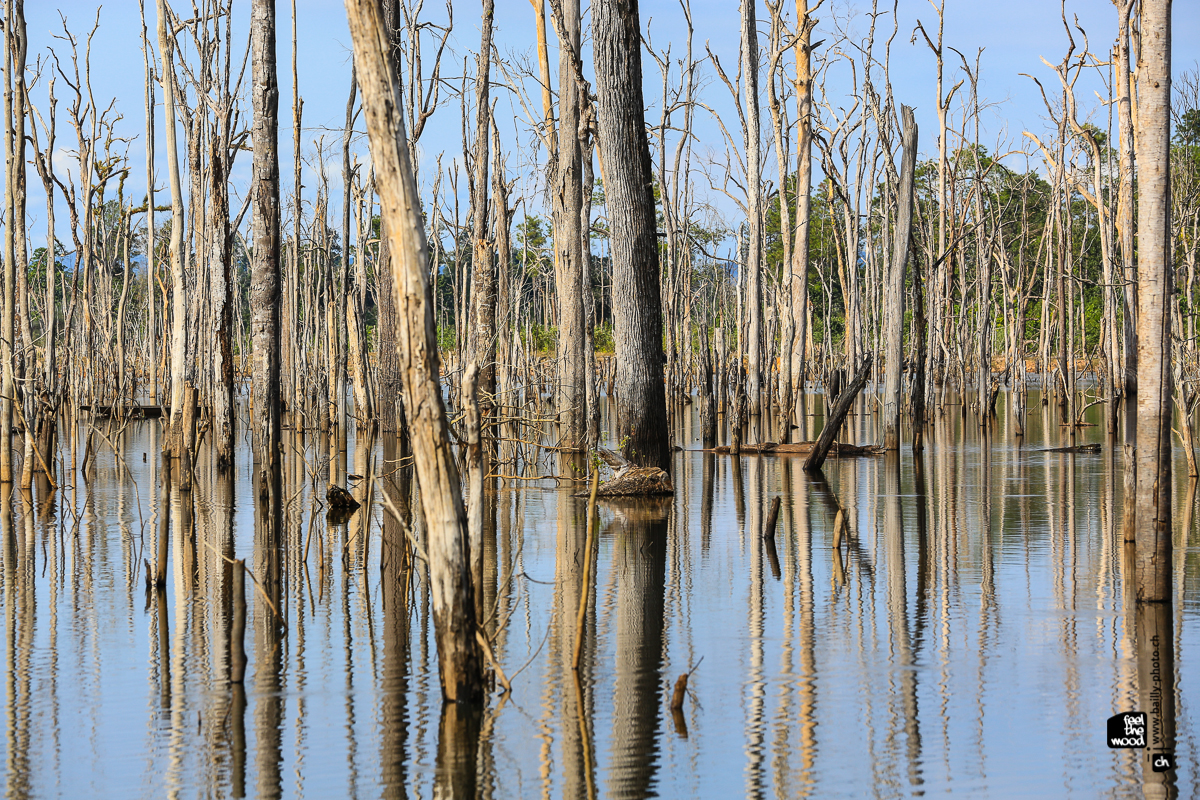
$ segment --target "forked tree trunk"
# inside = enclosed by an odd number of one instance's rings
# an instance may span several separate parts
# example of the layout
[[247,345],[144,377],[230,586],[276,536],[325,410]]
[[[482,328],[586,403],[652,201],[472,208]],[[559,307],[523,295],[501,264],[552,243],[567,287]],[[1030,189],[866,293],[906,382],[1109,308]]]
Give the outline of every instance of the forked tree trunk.
[[278,134],[278,89],[275,54],[275,0],[253,0],[251,11],[251,29],[253,60],[253,107],[252,228],[253,234],[251,307],[252,321],[254,427],[257,490],[264,497],[279,491],[280,468],[280,306],[282,299],[280,288],[280,220]]
[[363,108],[392,255],[393,282],[397,309],[398,356],[401,366],[415,460],[428,534],[429,568],[442,690],[447,701],[477,702],[482,696],[482,660],[478,642],[465,517],[458,472],[450,447],[448,423],[440,391],[437,340],[428,269],[427,247],[401,111],[403,98],[395,68],[389,57],[389,44],[379,0],[346,0]]
[[617,436],[623,456],[640,467],[653,466],[669,472],[671,459],[663,370],[662,318],[659,279],[658,249],[650,152],[646,136],[642,90],[640,27],[637,0],[600,0],[592,7],[599,141],[605,172],[605,188],[611,233],[617,404]]
[[1136,565],[1137,600],[1141,602],[1165,602],[1170,600],[1172,540],[1171,509],[1171,384],[1170,355],[1171,333],[1170,300],[1172,285],[1170,185],[1169,181],[1171,90],[1171,0],[1142,0],[1142,45],[1139,69],[1142,88],[1139,97],[1138,167],[1138,339]]
[[893,248],[885,290],[884,326],[885,331],[884,428],[884,447],[888,450],[898,450],[900,445],[901,392],[903,352],[902,344],[904,309],[904,284],[912,227],[914,178],[916,157],[917,128],[911,107],[901,105],[901,113],[903,130],[903,152],[897,201],[898,209]]

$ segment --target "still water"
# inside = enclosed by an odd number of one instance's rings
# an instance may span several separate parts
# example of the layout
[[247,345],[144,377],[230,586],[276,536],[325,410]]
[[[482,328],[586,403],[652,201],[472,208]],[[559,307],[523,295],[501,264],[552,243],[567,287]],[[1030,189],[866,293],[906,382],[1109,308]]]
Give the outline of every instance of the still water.
[[[361,476],[354,495],[369,502],[346,522],[330,518],[323,503],[331,445],[317,435],[290,437],[281,549],[262,542],[244,440],[234,478],[221,481],[202,458],[191,490],[163,477],[157,421],[132,422],[122,429],[97,421],[88,470],[81,468],[89,423],[64,448],[61,490],[3,497],[4,736],[0,738],[7,797],[770,797],[1200,797],[1192,682],[1200,657],[1196,497],[1181,457],[1175,470],[1175,602],[1152,620],[1138,618],[1127,596],[1132,571],[1120,534],[1123,497],[1120,449],[1105,441],[1102,409],[1092,409],[1076,443],[1100,442],[1099,455],[1044,452],[1067,443],[1052,412],[1031,396],[1027,437],[1017,442],[1004,412],[989,439],[953,405],[928,434],[926,454],[829,460],[821,480],[804,474],[800,458],[703,454],[694,404],[675,413],[675,497],[657,502],[602,502],[581,670],[571,669],[586,543],[584,484],[550,480],[498,480],[489,494],[483,603],[491,642],[513,692],[494,691],[480,716],[441,706],[427,584],[402,556],[399,530],[378,500],[382,491],[415,506],[386,442],[348,442],[345,471]],[[1140,707],[1138,654],[1152,638],[1161,646],[1153,666],[1173,682],[1176,772],[1160,787],[1138,751],[1107,748],[1105,720]],[[231,558],[243,559],[261,587],[249,582],[245,691],[228,685]],[[160,591],[145,588],[164,531],[169,545],[167,585]],[[758,534],[774,497],[783,500],[773,546]],[[848,442],[877,439],[871,413],[855,416]],[[679,715],[668,706],[676,678],[690,670],[689,695]],[[570,465],[542,461],[525,475],[571,475]],[[839,508],[850,529],[839,551],[831,548]],[[814,397],[807,436],[820,427],[820,400]]]

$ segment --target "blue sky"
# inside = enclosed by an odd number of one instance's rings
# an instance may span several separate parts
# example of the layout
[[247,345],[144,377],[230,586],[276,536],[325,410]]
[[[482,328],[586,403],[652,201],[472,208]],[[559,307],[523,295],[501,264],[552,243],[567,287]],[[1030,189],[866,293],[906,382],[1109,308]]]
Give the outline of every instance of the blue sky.
[[[983,113],[984,140],[992,150],[1022,147],[1022,130],[1044,134],[1049,126],[1038,89],[1022,72],[1038,76],[1050,89],[1057,79],[1039,58],[1060,62],[1066,46],[1059,5],[1031,0],[981,3],[947,0],[944,43],[961,51],[973,64],[977,49],[983,47],[980,96],[996,105]],[[337,0],[298,0],[299,81],[304,102],[302,151],[311,161],[315,140],[323,134],[327,144],[339,142],[350,78],[350,48],[343,4]],[[121,136],[134,137],[127,147],[133,171],[126,188],[139,200],[145,192],[143,74],[137,0],[117,0],[100,8],[100,28],[92,47],[92,84],[98,105],[115,98]],[[895,99],[916,107],[922,157],[936,153],[935,66],[933,56],[918,34],[916,45],[909,42],[918,18],[934,35],[937,15],[929,0],[903,0],[898,5],[899,30],[892,47],[891,74]],[[499,89],[497,111],[509,156],[509,173],[519,177],[514,195],[528,197],[534,214],[541,194],[535,183],[544,154],[534,154],[527,122],[512,93]],[[61,33],[60,11],[82,42],[97,13],[95,2],[26,2],[31,62],[50,45],[65,59],[65,43],[52,37]],[[731,73],[736,69],[739,17],[736,1],[696,0],[692,6],[695,35],[692,52],[699,59],[707,44]],[[435,114],[422,141],[422,183],[429,183],[438,154],[446,166],[461,158],[460,110],[454,98]],[[285,196],[291,193],[291,139],[290,2],[277,0],[281,120],[280,147]],[[533,57],[532,10],[528,0],[501,0],[497,5],[495,42],[503,54]],[[456,82],[463,72],[463,60],[478,44],[478,4],[458,2],[454,10],[454,28],[442,75]],[[1106,51],[1115,35],[1115,9],[1110,1],[1068,2],[1066,15],[1087,31],[1093,50]],[[1200,3],[1174,3],[1174,72],[1197,69]],[[643,28],[649,21],[656,49],[672,41],[672,56],[683,55],[683,17],[679,2],[642,2]],[[867,33],[869,3],[835,4],[828,2],[815,14],[820,21],[812,39],[834,42],[834,17],[857,38]],[[728,92],[706,65],[701,98],[736,126]],[[44,195],[31,167],[29,209],[32,247],[44,243]],[[1091,91],[1103,89],[1097,76],[1082,77],[1077,91],[1081,115],[1091,115],[1103,129],[1106,113]],[[649,120],[657,120],[660,82],[654,62],[644,56]],[[234,37],[239,57],[245,44],[250,2],[235,0]],[[72,150],[73,135],[65,113],[66,89],[59,80],[59,149]],[[340,204],[340,155],[334,155],[326,164],[335,215]],[[699,190],[729,222],[738,215],[731,201],[707,190],[701,177]],[[701,113],[695,130],[702,143],[721,149],[718,129]],[[249,174],[250,156],[245,152],[237,160],[231,182],[236,193],[242,192]],[[877,56],[891,30],[891,8],[881,4]],[[166,189],[161,110],[158,126],[159,188]],[[831,71],[830,95],[845,95],[844,67]],[[947,86],[961,78],[957,57],[946,51]],[[445,5],[426,0],[424,16],[444,21]],[[307,197],[312,198],[317,181],[309,164],[304,180]],[[45,114],[44,80],[32,94]],[[147,0],[147,22],[154,36],[154,0]],[[59,211],[60,240],[68,241],[65,212]],[[766,30],[766,7],[759,3],[760,30]],[[366,158],[365,138],[359,137],[355,148]],[[590,74],[590,46],[585,44],[584,64]],[[773,173],[774,156],[765,159]]]

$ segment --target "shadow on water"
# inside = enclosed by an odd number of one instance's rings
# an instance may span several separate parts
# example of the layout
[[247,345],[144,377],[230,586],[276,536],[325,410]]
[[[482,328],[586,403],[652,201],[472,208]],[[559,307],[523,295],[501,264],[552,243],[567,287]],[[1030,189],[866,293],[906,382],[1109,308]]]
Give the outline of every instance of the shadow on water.
[[[550,455],[500,469],[486,481],[478,598],[483,629],[513,692],[494,686],[482,709],[442,705],[418,492],[406,444],[387,434],[288,432],[277,492],[260,498],[244,446],[231,473],[218,473],[203,448],[190,477],[159,460],[157,423],[99,424],[88,451],[88,426],[63,431],[60,488],[40,479],[31,493],[0,486],[0,545],[6,684],[3,750],[6,795],[196,796],[708,797],[1042,795],[1064,788],[1087,797],[1200,797],[1195,727],[1184,697],[1189,664],[1200,662],[1196,485],[1177,470],[1174,602],[1138,607],[1131,594],[1132,556],[1123,541],[1123,458],[1097,407],[1074,442],[1101,444],[1098,455],[1046,452],[1071,439],[1035,391],[1019,441],[1006,393],[989,431],[954,404],[928,425],[925,453],[830,459],[821,474],[807,474],[799,457],[700,453],[696,405],[678,405],[671,422],[685,449],[673,457],[673,498],[599,502],[595,541],[588,553],[584,457]],[[1100,740],[1106,718],[1129,709],[1147,712],[1150,751],[1111,750]],[[229,683],[235,650],[236,561],[246,562],[245,683]],[[872,442],[878,427],[871,402],[863,402],[847,422],[846,441]],[[822,402],[816,395],[800,402],[795,439],[819,432]],[[345,486],[361,507],[349,514],[332,513],[324,499],[330,482]],[[688,672],[688,693],[678,715],[668,707],[674,682]],[[579,670],[572,669],[582,603],[583,635]],[[762,536],[776,498],[780,504],[773,538]],[[1153,770],[1161,754],[1174,756],[1174,770]]]

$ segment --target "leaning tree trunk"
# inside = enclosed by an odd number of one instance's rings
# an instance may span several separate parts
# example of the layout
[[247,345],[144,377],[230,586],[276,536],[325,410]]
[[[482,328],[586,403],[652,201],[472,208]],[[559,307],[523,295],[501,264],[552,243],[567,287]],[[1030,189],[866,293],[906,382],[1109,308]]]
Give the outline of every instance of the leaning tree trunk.
[[278,141],[278,89],[275,55],[275,0],[252,0],[251,29],[253,53],[253,127],[252,226],[253,236],[251,305],[252,323],[254,430],[258,488],[261,497],[278,492],[280,473],[280,334],[280,217]]
[[448,423],[440,391],[437,340],[428,267],[427,247],[403,120],[401,88],[394,65],[389,58],[389,44],[379,0],[345,0],[370,144],[392,255],[393,282],[397,311],[398,355],[402,371],[414,453],[428,535],[430,579],[442,691],[447,700],[476,702],[482,697],[482,660],[478,642],[465,517],[458,472],[450,447]]
[[1142,0],[1141,92],[1139,96],[1138,167],[1138,292],[1137,428],[1136,575],[1137,601],[1162,602],[1171,600],[1171,382],[1170,359],[1171,329],[1170,300],[1172,285],[1170,185],[1169,180],[1171,91],[1171,0]]
[[658,250],[650,152],[646,136],[642,90],[640,25],[637,0],[599,0],[593,7],[594,56],[597,91],[597,127],[602,160],[606,166],[605,187],[612,248],[614,332],[617,394],[617,436],[623,456],[640,466],[653,466],[669,472],[671,459],[663,371],[662,318],[659,279]]
[[885,289],[885,354],[886,360],[884,386],[884,447],[888,450],[899,450],[900,444],[901,389],[903,352],[902,343],[904,312],[904,283],[912,229],[914,176],[916,157],[917,126],[910,107],[901,105],[901,113],[903,130],[903,153],[897,202],[898,208],[892,257]]

